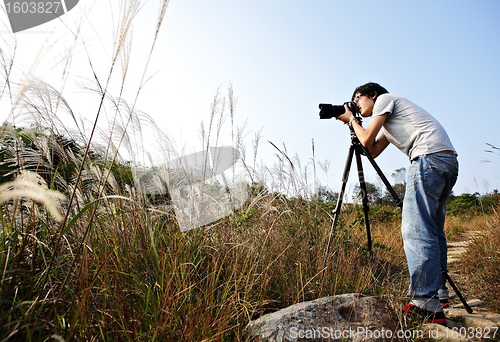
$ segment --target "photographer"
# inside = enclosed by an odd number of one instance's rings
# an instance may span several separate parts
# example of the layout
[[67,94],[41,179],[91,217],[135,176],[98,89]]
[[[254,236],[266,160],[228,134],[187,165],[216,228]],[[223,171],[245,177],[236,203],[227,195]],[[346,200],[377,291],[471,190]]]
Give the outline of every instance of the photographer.
[[352,97],[362,117],[373,117],[365,130],[358,122],[346,104],[346,112],[336,118],[352,127],[360,142],[367,147],[372,157],[377,157],[390,143],[394,145],[409,157],[412,165],[409,169],[402,214],[402,235],[410,276],[409,297],[413,298],[403,309],[403,314],[414,314],[425,317],[425,322],[442,324],[446,322],[443,310],[448,304],[448,291],[446,285],[446,279],[441,272],[441,266],[447,268],[447,245],[444,230],[447,199],[456,181],[458,173],[458,163],[455,150],[446,132],[439,122],[423,109],[403,97],[389,93],[385,88],[375,83],[368,83],[355,89]]

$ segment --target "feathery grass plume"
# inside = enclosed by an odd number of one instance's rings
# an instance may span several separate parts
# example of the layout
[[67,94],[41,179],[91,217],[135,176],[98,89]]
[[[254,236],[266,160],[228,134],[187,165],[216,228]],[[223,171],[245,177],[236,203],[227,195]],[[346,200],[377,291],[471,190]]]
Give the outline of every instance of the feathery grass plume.
[[12,200],[16,203],[23,198],[29,198],[40,203],[46,207],[54,218],[56,220],[60,222],[63,218],[59,211],[59,201],[67,198],[61,193],[57,191],[49,190],[43,178],[34,172],[26,171],[22,171],[20,175],[13,181],[5,183],[0,186],[0,203],[3,203]]
[[274,154],[278,158],[278,162],[275,162],[271,170],[271,175],[272,189],[276,191],[283,192],[285,195],[293,197],[301,197],[305,199],[309,199],[312,198],[316,190],[311,188],[309,179],[310,175],[308,168],[311,164],[315,164],[314,158],[303,166],[301,161],[297,153],[292,156],[290,156],[284,143],[282,148],[277,147],[273,142],[269,142],[279,153]]

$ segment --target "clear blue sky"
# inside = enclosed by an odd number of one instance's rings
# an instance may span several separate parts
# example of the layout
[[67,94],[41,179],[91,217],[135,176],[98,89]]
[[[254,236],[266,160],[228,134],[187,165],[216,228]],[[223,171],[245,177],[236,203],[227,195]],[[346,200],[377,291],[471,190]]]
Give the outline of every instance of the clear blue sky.
[[[350,140],[348,128],[334,120],[318,120],[318,104],[322,102],[340,104],[349,100],[355,87],[370,81],[378,82],[391,92],[407,97],[434,115],[447,130],[459,155],[460,173],[454,194],[477,191],[484,193],[500,188],[500,155],[485,152],[488,142],[500,148],[500,121],[496,104],[500,91],[500,38],[500,2],[495,0],[465,1],[301,1],[267,0],[245,1],[223,0],[171,0],[156,48],[146,74],[152,77],[141,90],[137,105],[182,145],[199,144],[199,122],[208,120],[211,102],[218,89],[224,96],[230,82],[237,98],[236,117],[238,126],[245,124],[250,139],[262,129],[262,143],[258,158],[272,165],[275,151],[268,141],[280,146],[285,145],[290,154],[297,153],[305,165],[312,158],[311,142],[314,138],[316,161],[331,160],[327,186],[338,191]],[[85,38],[92,62],[104,79],[111,49],[107,23],[112,16],[119,16],[115,9],[109,9],[108,1],[81,0],[73,15],[83,8],[90,8]],[[148,1],[135,22],[131,64],[131,83],[136,85],[125,94],[133,101],[144,68],[159,1]],[[71,26],[68,15],[65,24],[53,23],[16,35],[19,46],[18,59],[27,58],[24,68],[28,68],[34,40],[41,43],[47,34],[59,34]],[[388,177],[397,168],[410,166],[406,156],[390,145],[376,161]],[[88,59],[81,48],[76,50],[72,68],[73,75],[89,78]],[[91,115],[95,108],[82,108],[79,104],[83,94],[66,84],[65,93],[81,116]],[[53,77],[54,59],[47,57],[38,66],[36,73],[49,80]],[[67,37],[56,42],[46,56],[59,56],[73,41]],[[366,179],[375,183],[375,174],[365,158]],[[53,82],[62,85],[61,77]],[[352,173],[353,184],[357,177]]]

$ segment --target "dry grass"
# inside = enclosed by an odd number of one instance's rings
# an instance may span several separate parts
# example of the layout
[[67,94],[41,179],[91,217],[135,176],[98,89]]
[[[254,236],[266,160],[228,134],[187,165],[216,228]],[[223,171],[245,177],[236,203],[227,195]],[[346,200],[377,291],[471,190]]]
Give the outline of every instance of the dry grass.
[[462,281],[466,283],[468,291],[475,297],[485,300],[489,308],[500,313],[500,287],[498,281],[500,278],[500,253],[498,247],[500,243],[500,221],[497,207],[492,214],[484,215],[479,215],[464,223],[466,231],[473,231],[472,242],[467,248],[467,252],[463,254],[458,268],[463,277]]
[[[246,323],[264,313],[301,301],[338,293],[355,292],[394,296],[393,282],[400,282],[403,265],[393,263],[395,249],[375,247],[375,259],[369,260],[364,231],[359,230],[355,212],[344,214],[333,244],[334,256],[325,274],[324,282],[320,281],[320,269],[330,221],[326,206],[313,202],[262,194],[254,198],[252,204],[208,229],[181,233],[173,222],[167,223],[157,214],[135,207],[134,203],[117,198],[102,199],[99,205],[100,215],[93,216],[90,208],[84,208],[65,229],[61,245],[57,246],[58,229],[48,217],[40,217],[22,229],[4,229],[2,241],[2,294],[5,305],[2,310],[2,334],[13,338],[40,339],[56,334],[67,340],[75,338],[113,340],[236,340]],[[11,217],[10,206],[2,206],[4,217]],[[383,243],[393,243],[386,238]],[[381,237],[386,232],[377,232]],[[3,222],[5,228],[10,222]]]

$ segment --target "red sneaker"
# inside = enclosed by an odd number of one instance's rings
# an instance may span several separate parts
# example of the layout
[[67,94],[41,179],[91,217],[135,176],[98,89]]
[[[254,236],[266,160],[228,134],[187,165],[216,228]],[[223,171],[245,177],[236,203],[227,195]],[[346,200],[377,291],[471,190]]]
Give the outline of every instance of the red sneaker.
[[444,313],[445,312],[433,312],[422,309],[414,305],[415,304],[407,303],[402,309],[403,314],[409,316],[413,316],[417,317],[423,321],[423,323],[434,323],[443,325],[447,322]]
[[440,299],[441,304],[443,308],[447,308],[451,305],[449,305],[449,300],[447,299]]

